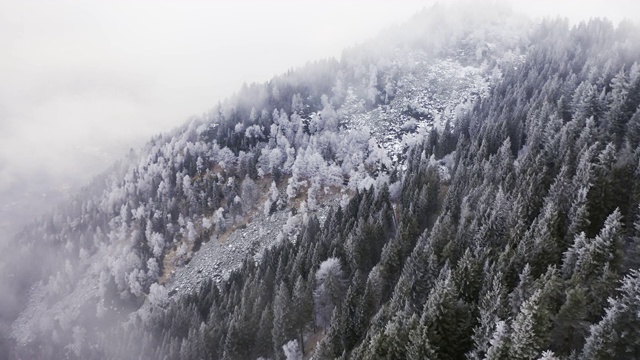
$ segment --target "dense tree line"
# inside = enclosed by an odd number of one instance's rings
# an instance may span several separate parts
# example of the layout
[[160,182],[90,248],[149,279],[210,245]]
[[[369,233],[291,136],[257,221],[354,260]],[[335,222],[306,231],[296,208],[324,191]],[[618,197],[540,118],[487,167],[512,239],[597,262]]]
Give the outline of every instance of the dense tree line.
[[[471,46],[474,40],[496,37],[495,33],[468,30],[445,46],[433,39],[434,56],[459,55],[467,64],[481,64],[494,77],[489,94],[446,126],[434,128],[409,149],[396,169],[363,132],[341,130],[339,111],[350,84],[369,110],[392,102],[400,69],[379,60],[375,51],[355,52],[340,62],[326,61],[280,76],[269,83],[244,87],[240,94],[170,135],[157,137],[138,155],[103,179],[56,216],[39,223],[24,239],[42,238],[38,243],[25,240],[24,258],[52,248],[63,253],[62,267],[56,262],[31,274],[33,279],[48,278],[60,294],[70,291],[75,271],[48,273],[51,269],[88,268],[91,256],[107,249],[114,255],[101,275],[100,291],[110,313],[129,313],[154,295],[165,267],[182,265],[202,242],[233,227],[236,219],[254,211],[270,212],[291,207],[297,197],[311,211],[296,236],[264,251],[258,260],[250,256],[220,284],[209,280],[193,293],[168,298],[158,295],[146,312],[138,312],[126,322],[95,328],[54,326],[53,330],[79,340],[74,342],[37,340],[13,350],[16,357],[194,359],[298,359],[305,356],[315,359],[631,359],[640,357],[640,112],[640,31],[632,24],[593,20],[570,28],[566,20],[545,20],[517,44],[500,43],[513,50],[508,53]],[[319,190],[342,186],[357,177],[377,177],[372,186],[352,185],[349,203],[332,208],[323,224],[313,215]]]
[[[431,136],[409,154],[400,197],[392,203],[387,187],[357,193],[345,208],[334,209],[322,227],[312,218],[297,241],[273,248],[258,265],[249,260],[223,288],[204,287],[201,293],[177,301],[151,322],[139,325],[144,334],[158,332],[148,347],[161,349],[152,356],[172,358],[284,358],[283,346],[313,351],[313,359],[353,358],[436,359],[636,358],[640,353],[637,335],[640,325],[637,311],[640,282],[637,259],[639,219],[639,153],[635,123],[640,113],[640,71],[637,47],[627,40],[635,35],[622,25],[616,29],[607,21],[595,20],[570,29],[565,21],[546,21],[539,26],[522,66],[507,69],[489,97],[460,119],[448,144]],[[439,157],[453,156],[451,180],[441,181]],[[169,324],[179,318],[193,325],[178,327]]]

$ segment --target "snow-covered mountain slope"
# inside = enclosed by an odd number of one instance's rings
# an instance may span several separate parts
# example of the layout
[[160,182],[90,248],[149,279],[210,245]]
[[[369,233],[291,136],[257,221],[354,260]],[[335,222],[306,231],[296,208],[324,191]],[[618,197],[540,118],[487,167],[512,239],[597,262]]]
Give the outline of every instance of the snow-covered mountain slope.
[[[148,309],[161,299],[184,296],[210,279],[222,280],[249,255],[258,254],[275,243],[297,239],[297,230],[311,215],[324,219],[330,205],[345,205],[351,196],[369,188],[389,187],[392,199],[399,199],[409,149],[424,143],[431,134],[452,138],[457,120],[487,96],[504,69],[514,67],[527,40],[475,28],[473,23],[451,21],[455,35],[445,47],[412,37],[380,51],[375,42],[348,51],[340,62],[333,60],[322,61],[272,79],[269,83],[244,87],[239,94],[169,134],[156,137],[137,153],[132,153],[83,190],[74,199],[24,230],[16,240],[19,248],[12,260],[2,263],[7,267],[15,266],[14,277],[6,279],[8,288],[13,288],[27,306],[7,316],[12,322],[10,333],[19,348],[29,348],[52,339],[68,356],[82,354],[80,343],[96,345],[107,330],[140,309]],[[43,257],[42,266],[26,269],[17,263],[31,263]],[[496,15],[494,21],[507,24],[513,19]],[[483,51],[469,51],[470,44],[477,46]],[[419,16],[409,24],[422,23]]]
[[348,88],[346,98],[339,111],[340,117],[347,129],[358,129],[369,128],[372,135],[383,149],[396,161],[402,153],[406,153],[408,146],[417,142],[424,134],[435,127],[441,131],[448,122],[452,127],[455,120],[461,113],[470,109],[477,100],[488,95],[490,80],[486,67],[478,66],[464,66],[451,58],[443,59],[431,59],[422,51],[396,50],[389,65],[385,66],[382,71],[395,79],[387,84],[385,91],[385,104],[366,111],[366,100],[358,97],[352,88]]
[[[429,60],[423,52],[397,51],[388,66],[375,71],[397,77],[385,91],[394,95],[382,104],[367,104],[370,100],[356,96],[357,83],[350,85],[343,103],[334,115],[339,124],[334,130],[321,130],[309,135],[304,134],[299,147],[289,145],[281,127],[293,127],[290,121],[272,126],[270,139],[276,146],[269,145],[249,156],[258,158],[256,181],[250,180],[257,189],[243,189],[243,184],[229,184],[229,179],[237,179],[239,163],[248,157],[200,140],[189,141],[189,137],[220,125],[195,120],[184,130],[172,137],[156,140],[129,165],[124,166],[124,181],[115,178],[102,193],[83,204],[82,214],[68,225],[68,232],[73,233],[93,215],[115,215],[105,227],[110,232],[94,234],[93,244],[77,244],[67,238],[63,257],[78,254],[75,260],[64,259],[63,268],[35,286],[27,306],[13,326],[12,335],[22,344],[28,343],[30,335],[52,330],[59,326],[64,330],[83,316],[80,310],[113,316],[126,310],[131,305],[103,304],[109,286],[115,285],[121,297],[144,299],[152,284],[157,281],[172,295],[178,291],[191,291],[204,279],[219,279],[238,266],[249,250],[259,252],[273,243],[287,222],[300,223],[304,214],[300,213],[291,217],[286,209],[290,207],[296,211],[315,212],[327,200],[318,201],[318,193],[338,191],[346,196],[356,189],[369,186],[397,165],[410,146],[420,142],[427,132],[436,127],[443,129],[446,122],[454,122],[457,114],[466,110],[488,90],[489,80],[480,67],[463,66],[452,60]],[[177,206],[177,222],[166,224],[172,240],[162,239],[167,233],[150,231],[158,217],[158,205],[171,206],[173,201],[183,203]],[[188,215],[179,209],[207,200],[203,182],[224,188],[219,208],[214,209],[208,204]],[[176,194],[167,202],[160,193],[150,203],[141,198],[131,202],[130,196],[146,190],[160,192],[171,181],[176,181]],[[281,172],[276,199],[252,199],[251,191],[268,193],[266,186],[276,170]],[[327,122],[326,107],[322,110],[300,116],[300,128]],[[177,164],[184,169],[194,159],[197,170],[193,178],[183,171],[169,177],[165,176]],[[279,210],[267,217],[262,214],[265,203],[279,202]],[[148,259],[144,262],[135,250],[140,247],[148,249]],[[321,154],[325,146],[334,149],[336,155],[327,158]],[[288,159],[273,156],[282,149]],[[243,204],[234,204],[236,195]],[[275,121],[283,121],[283,113]],[[216,213],[223,215],[216,220]]]

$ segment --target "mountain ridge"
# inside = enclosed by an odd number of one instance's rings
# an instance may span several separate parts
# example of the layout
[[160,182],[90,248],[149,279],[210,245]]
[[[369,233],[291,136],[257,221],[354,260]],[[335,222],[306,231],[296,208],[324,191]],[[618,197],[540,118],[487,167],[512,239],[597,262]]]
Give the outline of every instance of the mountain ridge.
[[[634,345],[614,336],[598,343],[602,327],[622,324],[614,312],[634,310],[635,257],[619,254],[636,246],[637,229],[632,229],[640,192],[636,190],[640,93],[639,48],[632,46],[633,29],[598,19],[570,28],[565,20],[545,20],[528,33],[529,23],[512,32],[515,17],[505,16],[503,8],[483,8],[483,14],[455,13],[436,7],[417,16],[401,32],[425,20],[424,30],[445,29],[415,46],[427,30],[394,44],[405,48],[390,54],[374,47],[348,50],[339,62],[329,60],[274,78],[269,84],[244,86],[237,96],[170,133],[153,138],[139,153],[96,182],[61,212],[23,233],[20,259],[31,259],[48,252],[52,262],[20,278],[32,279],[34,307],[45,306],[39,317],[27,310],[14,326],[12,357],[143,358],[300,358],[307,339],[323,330],[312,358],[475,358],[602,357],[608,350],[623,358],[633,356]],[[285,225],[264,230],[281,236],[256,259],[249,256],[217,281],[206,278],[182,291],[162,286],[173,268],[187,269],[195,254],[230,231],[238,235],[248,216]],[[585,280],[599,287],[595,294],[585,294]],[[322,208],[326,194],[334,206]],[[620,190],[634,189],[628,200]],[[322,225],[315,213],[327,213]],[[569,313],[576,303],[583,313]],[[509,31],[495,33],[505,23]]]

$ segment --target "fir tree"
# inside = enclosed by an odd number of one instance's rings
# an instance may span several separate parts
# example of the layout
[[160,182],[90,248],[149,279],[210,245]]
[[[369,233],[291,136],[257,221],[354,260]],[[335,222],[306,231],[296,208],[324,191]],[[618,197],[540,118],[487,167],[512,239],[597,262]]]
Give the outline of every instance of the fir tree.
[[640,342],[637,335],[640,330],[640,282],[640,272],[633,270],[622,280],[622,284],[619,289],[620,295],[611,300],[604,316],[600,322],[592,326],[584,348],[581,354],[581,358],[586,359],[617,358],[636,358],[640,356]]
[[513,331],[511,337],[511,344],[509,350],[509,356],[513,359],[533,359],[539,356],[546,345],[546,338],[549,328],[549,321],[551,315],[541,302],[542,290],[537,290],[521,305],[519,314],[516,317],[513,324]]

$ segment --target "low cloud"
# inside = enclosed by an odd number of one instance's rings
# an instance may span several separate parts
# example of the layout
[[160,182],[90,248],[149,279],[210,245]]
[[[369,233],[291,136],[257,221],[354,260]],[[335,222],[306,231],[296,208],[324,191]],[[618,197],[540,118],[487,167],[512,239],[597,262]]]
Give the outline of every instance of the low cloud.
[[[0,162],[0,203],[7,192],[19,201],[16,191],[47,192],[53,189],[73,188],[85,183],[132,147],[138,147],[151,136],[182,124],[190,115],[202,113],[238,89],[243,82],[266,81],[274,75],[313,60],[332,56],[339,57],[343,48],[373,36],[381,29],[404,20],[423,7],[431,5],[434,1],[375,2],[343,1],[210,2],[200,1],[70,1],[46,2],[31,0],[17,2],[0,0],[0,47],[5,52],[0,59]],[[538,17],[559,13],[575,19],[592,16],[608,16],[617,21],[626,16],[640,13],[633,0],[585,1],[512,1],[514,8]]]

